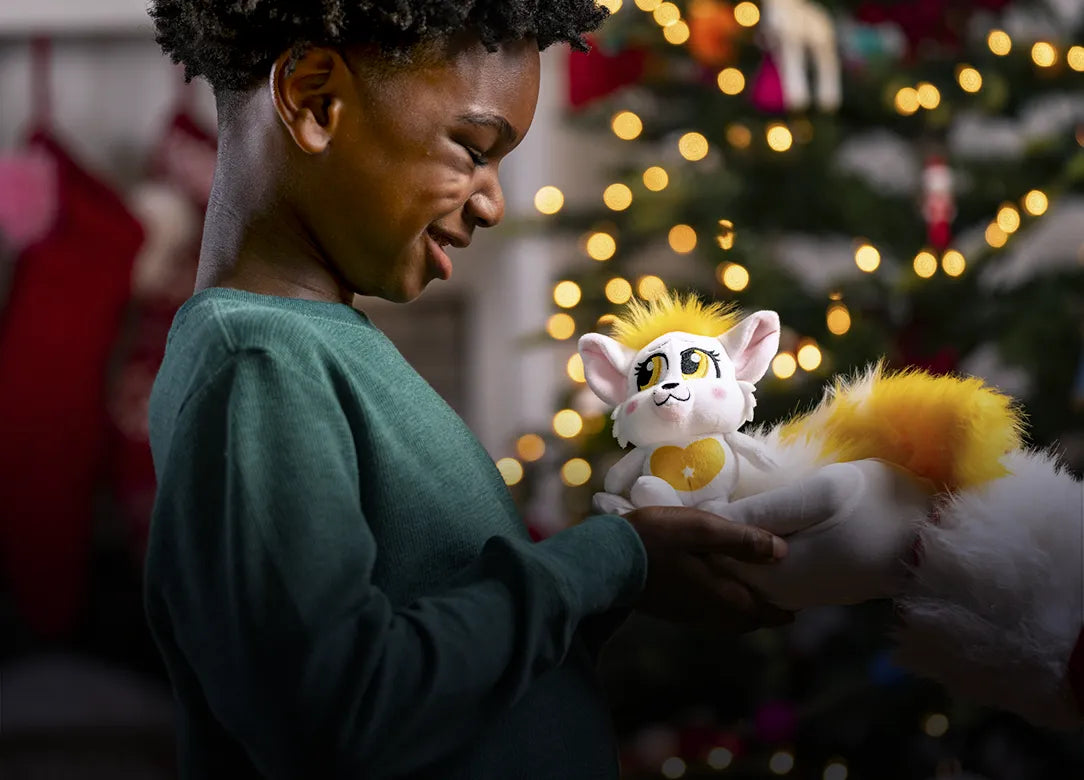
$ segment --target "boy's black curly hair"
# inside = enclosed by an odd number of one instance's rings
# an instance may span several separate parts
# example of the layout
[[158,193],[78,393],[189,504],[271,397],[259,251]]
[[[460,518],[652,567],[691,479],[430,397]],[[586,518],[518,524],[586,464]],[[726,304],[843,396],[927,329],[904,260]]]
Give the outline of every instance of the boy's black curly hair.
[[472,30],[490,50],[504,42],[533,36],[541,49],[561,40],[579,49],[586,49],[583,34],[596,28],[609,13],[594,0],[151,0],[150,13],[156,27],[156,40],[173,61],[184,64],[187,78],[204,77],[216,91],[248,89],[267,77],[271,64],[287,49],[299,55],[308,46],[374,45],[391,58],[402,57],[416,44],[445,37],[464,30]]

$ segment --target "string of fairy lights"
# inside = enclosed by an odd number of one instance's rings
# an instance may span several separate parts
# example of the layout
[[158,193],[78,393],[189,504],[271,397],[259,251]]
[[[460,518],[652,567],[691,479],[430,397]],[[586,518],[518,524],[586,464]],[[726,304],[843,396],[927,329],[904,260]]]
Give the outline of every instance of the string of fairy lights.
[[[1034,188],[1014,202],[1004,202],[985,228],[984,239],[990,250],[1001,250],[1028,221],[1042,216],[1050,207],[1050,195]],[[584,293],[576,282],[561,279],[553,289],[553,300],[559,310],[548,318],[545,329],[551,338],[564,343],[576,334],[576,322],[568,312],[580,302]],[[799,371],[814,372],[824,360],[821,348],[812,338],[799,338],[794,348],[778,352],[770,368],[777,379],[788,380]],[[667,42],[678,46],[689,40],[690,30],[677,4],[660,0],[634,0],[635,7],[651,16]],[[604,283],[603,293],[610,303],[621,306],[635,295],[649,301],[667,289],[664,279],[649,273],[632,280],[616,274]],[[959,248],[949,248],[939,253],[926,247],[914,255],[911,265],[916,277],[929,280],[941,270],[948,277],[960,277],[969,265]],[[927,81],[896,87],[888,97],[895,110],[904,117],[939,107],[943,97],[937,87]],[[763,130],[764,143],[773,152],[783,154],[812,138],[812,122],[802,117],[768,122]],[[514,485],[524,477],[523,462],[534,462],[545,456],[545,439],[534,432],[517,439],[514,457],[501,458],[496,462],[507,484]],[[1048,40],[1032,43],[1029,55],[1036,68],[1053,68],[1062,56],[1070,69],[1084,73],[1084,46],[1074,45],[1062,50]],[[568,408],[559,410],[552,419],[552,431],[563,440],[600,430],[605,422],[601,416],[586,416]],[[595,262],[605,263],[618,255],[619,237],[613,227],[590,231],[581,241],[582,251]],[[852,326],[851,314],[840,293],[831,292],[825,313],[826,328],[834,337],[846,334]],[[688,130],[677,139],[677,152],[691,164],[708,157],[712,144],[703,132]],[[644,127],[642,118],[627,108],[612,115],[609,128],[619,140],[633,142],[641,136]],[[724,288],[738,294],[750,283],[750,271],[738,262],[722,261],[716,267],[715,277]],[[676,224],[669,229],[666,240],[675,254],[690,254],[702,240],[695,229],[688,224]],[[562,189],[549,183],[536,191],[533,204],[540,215],[557,215],[566,205]],[[603,188],[602,201],[613,212],[628,210],[637,195],[627,183],[615,182]],[[716,80],[720,93],[730,98],[746,91],[748,78],[738,67],[721,68]],[[881,267],[881,252],[870,241],[855,240],[854,263],[863,272],[873,274]],[[591,477],[591,466],[584,458],[566,459],[560,470],[562,482],[571,487],[585,485]],[[642,172],[643,198],[664,191],[670,185],[670,173],[660,165],[651,165]],[[955,70],[956,83],[962,92],[974,94],[983,90],[985,81],[978,67],[962,62]],[[754,142],[754,130],[739,121],[725,128],[725,143],[736,149],[748,149]],[[743,28],[753,28],[760,22],[761,12],[756,3],[745,0],[733,6],[734,21]],[[985,40],[994,56],[1008,56],[1016,44],[1005,30],[993,29]],[[724,252],[734,247],[735,227],[729,219],[719,219],[713,241]],[[584,384],[583,365],[577,353],[567,359],[566,372],[572,383]],[[597,0],[613,14],[623,10],[624,0]],[[596,326],[604,329],[615,315],[602,315]],[[1084,147],[1084,134],[1077,132],[1077,142]],[[689,13],[697,13],[695,0]]]

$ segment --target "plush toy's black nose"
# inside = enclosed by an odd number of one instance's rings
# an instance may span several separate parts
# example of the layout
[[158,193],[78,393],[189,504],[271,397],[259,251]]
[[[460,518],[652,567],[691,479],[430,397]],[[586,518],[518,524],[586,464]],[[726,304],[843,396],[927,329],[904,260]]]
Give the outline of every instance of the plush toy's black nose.
[[679,383],[675,382],[670,382],[672,383],[667,383],[662,385],[662,389],[667,390],[671,390],[679,386]]

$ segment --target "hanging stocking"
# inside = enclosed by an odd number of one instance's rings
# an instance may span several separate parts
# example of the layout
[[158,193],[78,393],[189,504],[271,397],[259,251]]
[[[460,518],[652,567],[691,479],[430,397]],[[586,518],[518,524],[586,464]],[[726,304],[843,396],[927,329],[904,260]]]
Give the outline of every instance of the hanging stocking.
[[0,561],[17,607],[31,629],[40,635],[60,636],[74,628],[84,598],[96,483],[104,458],[106,431],[104,390],[106,369],[129,291],[132,262],[143,236],[139,225],[112,190],[82,170],[47,133],[38,131],[28,145],[52,158],[57,174],[58,212],[55,224],[45,238],[26,248],[18,258],[7,305],[0,320],[0,505]]
[[638,83],[643,76],[648,55],[644,49],[632,46],[611,55],[599,50],[592,40],[592,49],[588,52],[571,51],[568,61],[568,96],[570,107],[577,109],[608,95],[627,85]]
[[143,560],[156,488],[156,482],[148,435],[148,406],[153,383],[165,353],[166,339],[177,309],[192,294],[198,260],[204,210],[210,194],[216,154],[214,137],[200,129],[182,104],[151,157],[149,169],[150,179],[137,187],[129,199],[130,208],[143,225],[146,239],[135,261],[132,278],[132,304],[118,358],[119,368],[109,387],[109,412],[112,434],[112,486],[116,506],[128,530],[133,557],[139,565]]

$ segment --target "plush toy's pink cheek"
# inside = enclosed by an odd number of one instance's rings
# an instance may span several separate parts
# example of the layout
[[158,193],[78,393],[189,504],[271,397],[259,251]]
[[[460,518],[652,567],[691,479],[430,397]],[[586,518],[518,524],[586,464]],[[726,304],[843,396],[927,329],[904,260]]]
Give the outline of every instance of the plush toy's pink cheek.
[[718,399],[722,399],[726,396],[726,392],[724,388],[720,387],[715,387],[712,392],[714,397]]
[[630,415],[635,412],[638,406],[638,402],[634,400],[627,403],[626,407],[625,412]]

